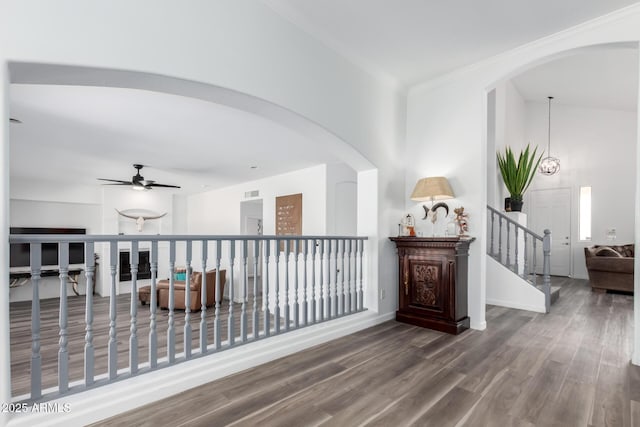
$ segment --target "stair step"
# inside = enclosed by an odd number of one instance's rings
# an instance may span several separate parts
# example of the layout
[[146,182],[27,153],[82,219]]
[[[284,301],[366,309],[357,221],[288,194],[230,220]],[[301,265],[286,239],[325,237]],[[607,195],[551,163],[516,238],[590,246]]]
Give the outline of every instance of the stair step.
[[[560,287],[558,286],[551,286],[551,290],[550,301],[552,305],[559,299],[560,295]],[[535,287],[544,292],[542,284]]]

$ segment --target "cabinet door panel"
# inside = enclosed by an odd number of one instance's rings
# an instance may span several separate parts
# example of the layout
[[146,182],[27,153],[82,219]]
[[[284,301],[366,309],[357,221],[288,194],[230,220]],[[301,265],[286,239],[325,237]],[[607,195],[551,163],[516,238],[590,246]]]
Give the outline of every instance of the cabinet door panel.
[[408,261],[408,271],[410,284],[409,288],[408,303],[410,311],[421,312],[428,311],[432,315],[447,317],[449,313],[448,301],[449,293],[449,275],[448,270],[443,267],[447,264],[440,258],[431,259],[423,257],[410,257]]

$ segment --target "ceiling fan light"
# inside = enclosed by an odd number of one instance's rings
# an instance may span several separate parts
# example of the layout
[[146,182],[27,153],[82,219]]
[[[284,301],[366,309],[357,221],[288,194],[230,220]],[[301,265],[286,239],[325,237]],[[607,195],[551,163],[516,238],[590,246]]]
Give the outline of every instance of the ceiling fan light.
[[134,184],[133,186],[132,184],[132,189],[138,191],[142,191],[146,190],[146,187],[143,185]]

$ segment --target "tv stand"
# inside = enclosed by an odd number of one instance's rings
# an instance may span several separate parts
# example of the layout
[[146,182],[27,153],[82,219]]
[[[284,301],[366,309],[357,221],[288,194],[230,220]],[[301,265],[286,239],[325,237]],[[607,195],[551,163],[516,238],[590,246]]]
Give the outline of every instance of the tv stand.
[[[10,287],[17,287],[26,284],[31,278],[31,271],[29,268],[13,267],[10,270]],[[81,267],[70,267],[68,271],[68,280],[72,285],[73,292],[78,296],[80,295],[78,288],[78,280],[81,274],[85,270]],[[40,277],[59,277],[60,271],[58,266],[46,266],[41,268],[40,273]],[[94,285],[93,294],[95,294],[95,283]]]

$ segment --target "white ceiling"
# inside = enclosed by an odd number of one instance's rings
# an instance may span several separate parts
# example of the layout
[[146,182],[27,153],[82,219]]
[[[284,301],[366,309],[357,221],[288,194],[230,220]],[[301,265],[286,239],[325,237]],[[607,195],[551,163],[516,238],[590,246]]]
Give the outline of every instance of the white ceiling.
[[[160,183],[182,185],[181,193],[192,193],[248,181],[324,163],[340,162],[316,144],[284,127],[255,115],[203,100],[149,91],[85,86],[13,84],[11,88],[11,116],[21,119],[23,124],[11,124],[11,176],[15,178],[42,179],[54,182],[98,185],[96,178],[129,179],[134,175],[133,162],[148,165],[143,171],[144,177]],[[636,2],[628,0],[466,0],[446,1],[404,0],[262,0],[313,36],[372,72],[390,78],[405,86],[428,79]],[[513,80],[526,100],[545,100],[550,93],[562,103],[631,110],[635,108],[637,89],[637,49],[598,50],[561,59],[528,71]]]
[[547,96],[554,96],[554,103],[593,108],[599,108],[630,111],[636,111],[638,98],[638,46],[620,45],[609,46],[581,51],[573,55],[552,61],[530,69],[512,79],[515,86],[526,101],[547,102]]
[[562,30],[638,2],[634,0],[459,0],[452,1],[436,0],[262,0],[283,16],[329,46],[375,73],[388,76],[404,86],[424,81]]
[[[307,139],[280,125],[255,115],[207,101],[150,91],[114,88],[79,86],[14,84],[10,88],[10,115],[21,120],[23,124],[10,124],[11,174],[12,178],[41,179],[54,182],[99,185],[97,178],[128,180],[136,173],[131,164],[137,163],[147,165],[142,172],[143,177],[162,183],[182,186],[180,193],[194,193],[283,173],[323,163],[334,163],[338,160]],[[287,153],[287,160],[282,162],[282,153]],[[152,191],[174,191],[167,189],[155,189]]]

